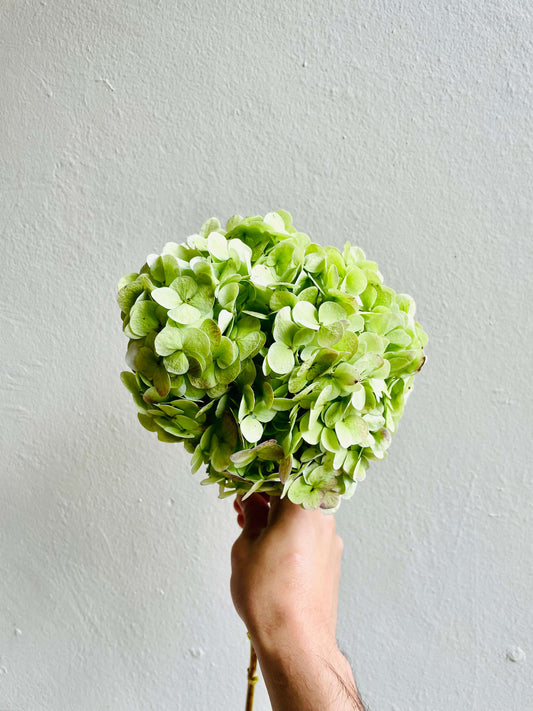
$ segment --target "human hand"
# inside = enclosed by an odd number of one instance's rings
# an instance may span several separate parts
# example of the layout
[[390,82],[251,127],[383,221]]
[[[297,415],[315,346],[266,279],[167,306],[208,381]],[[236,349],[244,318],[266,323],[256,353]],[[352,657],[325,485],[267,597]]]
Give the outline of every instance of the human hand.
[[243,501],[238,495],[234,502],[242,532],[233,545],[231,556],[232,565],[231,592],[235,608],[245,624],[255,645],[259,647],[298,643],[326,653],[336,648],[337,603],[343,546],[342,539],[335,533],[335,516],[325,514],[320,510],[308,511],[287,499],[255,493]]
[[349,663],[338,648],[335,636],[337,617],[338,592],[343,546],[342,540],[335,532],[335,518],[319,510],[308,511],[286,499],[255,493],[243,501],[238,495],[234,502],[238,523],[243,529],[232,548],[231,594],[236,610],[246,625],[257,654],[274,711],[333,711],[364,710]]

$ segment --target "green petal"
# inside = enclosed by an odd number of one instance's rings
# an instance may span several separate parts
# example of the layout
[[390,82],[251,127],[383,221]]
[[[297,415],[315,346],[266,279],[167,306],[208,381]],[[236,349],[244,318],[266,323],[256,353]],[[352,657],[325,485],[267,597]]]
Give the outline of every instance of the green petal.
[[153,379],[153,384],[157,391],[160,396],[166,398],[170,390],[170,378],[168,373],[163,365],[159,365],[154,372]]
[[150,273],[154,280],[160,283],[164,283],[165,278],[164,273],[164,268],[162,260],[160,255],[152,254],[147,257],[147,264],[150,270]]
[[239,349],[239,358],[243,360],[249,357],[252,357],[257,354],[264,344],[267,336],[261,331],[255,331],[237,340],[237,344]]
[[141,347],[138,352],[135,358],[135,369],[150,380],[152,379],[154,372],[158,365],[157,357],[156,357],[151,349],[146,347]]
[[331,264],[327,270],[325,282],[328,289],[336,289],[339,284],[339,271],[336,264]]
[[126,387],[132,394],[137,395],[140,389],[138,381],[134,373],[127,371],[121,371],[120,376],[121,380]]
[[255,405],[253,414],[255,418],[264,423],[269,422],[275,417],[277,411],[273,409],[266,407],[261,401]]
[[186,355],[181,351],[179,351],[167,356],[163,359],[165,367],[169,372],[177,375],[181,375],[187,373],[189,369],[189,362]]
[[235,302],[239,294],[239,285],[234,282],[222,286],[217,292],[217,299],[223,308],[228,310],[232,310]]
[[250,265],[251,262],[252,252],[251,248],[241,240],[238,238],[233,238],[228,241],[228,250],[234,251],[240,261],[246,264]]
[[292,469],[293,459],[291,453],[287,457],[283,457],[280,461],[279,472],[279,477],[281,482],[286,482],[291,473]]
[[350,401],[353,407],[357,410],[363,410],[365,406],[366,398],[366,392],[364,386],[359,382],[352,392]]
[[213,307],[214,301],[214,293],[212,287],[203,284],[198,287],[196,294],[188,300],[188,303],[196,308],[203,313],[207,313]]
[[361,314],[357,313],[353,313],[348,316],[349,323],[350,325],[350,329],[356,332],[364,331],[365,326],[365,322],[364,318]]
[[320,391],[313,408],[315,410],[321,411],[324,405],[335,399],[335,393],[338,389],[333,387],[333,382],[328,382]]
[[159,409],[167,415],[172,418],[176,415],[178,415],[182,414],[182,411],[176,407],[166,404],[162,403],[158,405]]
[[356,443],[354,435],[346,423],[339,421],[335,423],[335,432],[338,438],[339,443],[343,448],[347,449]]
[[293,307],[297,302],[297,297],[289,291],[281,290],[275,290],[270,298],[269,304],[271,311],[278,311],[286,306]]
[[323,426],[318,420],[312,425],[310,425],[310,413],[306,412],[300,423],[302,438],[309,444],[315,445],[319,443]]
[[216,377],[218,383],[224,385],[228,385],[234,381],[239,375],[241,370],[241,362],[237,357],[234,362],[225,368],[223,369],[220,368],[215,364],[214,368]]
[[309,272],[316,273],[322,272],[324,269],[326,260],[324,254],[319,252],[315,252],[305,256],[304,263],[304,269]]
[[307,472],[304,476],[308,484],[317,488],[330,488],[335,485],[336,481],[334,476],[332,476],[332,470],[322,465],[315,466],[311,465],[313,468],[307,471]]
[[159,320],[156,315],[157,303],[145,300],[146,301],[136,302],[132,308],[130,314],[130,318],[129,325],[132,331],[138,336],[145,336],[155,329],[159,326]]
[[126,324],[123,329],[123,333],[130,339],[139,339],[143,337],[133,333],[128,324]]
[[283,308],[277,312],[274,322],[273,335],[274,339],[288,346],[292,345],[292,339],[297,330],[297,326],[293,322],[291,318],[291,310],[288,306]]
[[318,295],[318,288],[315,286],[311,286],[306,288],[299,292],[297,297],[299,301],[308,301],[315,305]]
[[169,317],[178,323],[186,325],[194,323],[200,319],[202,314],[198,309],[188,304],[182,304],[168,312]]
[[378,353],[366,353],[366,354],[357,359],[354,364],[361,376],[365,378],[372,377],[380,378],[387,377],[391,368],[391,363]]
[[408,347],[411,343],[411,338],[402,327],[397,327],[388,332],[386,336],[389,341],[389,343],[400,346],[404,348]]
[[243,222],[243,218],[240,214],[235,214],[228,219],[226,223],[226,232],[229,232],[239,225]]
[[204,369],[199,371],[195,370],[194,375],[191,368],[188,373],[188,377],[191,384],[196,388],[200,390],[207,390],[217,385],[217,381],[214,370],[214,364],[211,365]]
[[135,273],[131,273],[127,274],[120,279],[117,285],[117,292],[120,292],[121,289],[128,284],[132,283],[133,282],[137,279],[138,275],[138,273],[134,272]]
[[356,266],[352,266],[347,272],[341,287],[347,292],[354,295],[358,295],[366,289],[367,279],[364,272]]
[[216,359],[217,365],[221,368],[226,368],[232,363],[233,363],[238,354],[236,345],[231,340],[225,336],[222,336],[221,341],[213,357]]
[[205,221],[199,231],[199,235],[204,238],[208,237],[210,233],[216,231],[220,229],[221,225],[219,221],[216,217],[212,217]]
[[321,327],[317,320],[317,314],[315,306],[307,301],[299,301],[292,309],[292,317],[295,322],[301,325],[314,330],[317,330]]
[[347,316],[346,310],[339,304],[333,301],[325,301],[320,305],[318,313],[318,319],[321,324],[327,325],[346,318]]
[[364,445],[368,442],[369,430],[367,423],[359,415],[352,415],[342,422],[335,423],[335,431],[339,440],[340,445],[346,448],[357,444]]
[[135,281],[122,287],[117,296],[117,300],[122,312],[128,313],[138,298],[145,290],[144,285],[139,281]]
[[245,500],[258,490],[259,492],[261,488],[265,483],[264,479],[260,479],[256,481],[244,495],[242,498],[243,502]]
[[370,310],[373,306],[376,299],[377,293],[377,289],[373,285],[369,283],[365,289],[360,295],[363,307],[367,310]]
[[228,242],[225,236],[218,232],[213,230],[207,238],[207,244],[210,254],[217,259],[223,261],[227,260],[229,256],[228,251]]
[[358,346],[358,338],[354,332],[347,330],[344,334],[340,341],[335,344],[335,349],[340,353],[346,353],[346,358],[348,359],[357,352]]
[[329,405],[325,411],[322,416],[323,421],[326,427],[333,429],[336,422],[344,417],[346,406],[342,401],[336,401]]
[[269,461],[280,461],[284,455],[283,450],[278,443],[274,440],[269,440],[262,443],[256,447],[257,451],[257,455],[260,460]]
[[169,286],[180,273],[180,268],[177,259],[174,255],[170,254],[162,254],[161,259],[163,264],[165,284]]
[[315,331],[309,328],[304,327],[297,330],[292,339],[292,345],[294,349],[298,349],[311,343],[314,339]]
[[[285,221],[282,215],[277,211],[273,211],[266,214],[263,219],[264,223],[268,225],[273,228],[273,230],[280,232],[285,232]],[[287,217],[288,213],[286,213],[285,220]]]
[[169,287],[162,287],[154,289],[151,293],[152,298],[160,305],[167,309],[172,309],[180,304],[180,298],[177,292],[173,289]]
[[143,400],[148,404],[158,403],[165,399],[160,395],[157,391],[155,387],[149,387],[143,394]]
[[407,327],[408,323],[406,314],[402,312],[393,313],[388,312],[386,313],[373,313],[366,316],[366,328],[370,331],[384,335],[385,335],[390,331],[398,327],[403,328]]
[[181,329],[167,325],[155,336],[154,346],[156,353],[161,356],[167,356],[182,348]]
[[334,452],[334,456],[333,467],[336,471],[342,469],[343,464],[347,455],[348,451],[342,447],[338,446],[337,450]]
[[208,365],[213,365],[213,362],[210,360],[209,364],[206,359],[205,359],[199,354],[191,355],[190,352],[187,356],[189,361],[189,374],[194,376],[199,377],[204,370],[208,367]]
[[149,431],[157,431],[157,425],[153,420],[152,416],[144,414],[145,413],[138,412],[137,415],[139,421],[142,426]]
[[200,329],[205,332],[208,337],[211,344],[211,348],[215,349],[219,346],[221,339],[221,331],[216,322],[212,319],[206,319],[201,323]]
[[321,438],[320,440],[322,445],[327,451],[335,453],[339,448],[339,441],[334,431],[328,428],[324,428],[321,433]]
[[333,375],[336,381],[343,386],[354,386],[360,379],[359,371],[352,365],[342,361],[335,369]]
[[288,490],[287,495],[290,501],[296,504],[301,504],[306,510],[315,510],[319,505],[323,498],[323,493],[317,489],[313,489],[304,482],[303,477],[299,477],[298,479],[294,480]]
[[343,336],[344,332],[344,328],[341,322],[337,321],[329,325],[321,325],[317,335],[318,344],[322,347],[330,348],[337,344]]
[[252,283],[258,287],[267,287],[274,286],[277,282],[274,271],[264,264],[256,264],[251,268],[250,276]]
[[291,372],[294,366],[295,361],[293,351],[283,343],[275,342],[270,347],[267,354],[267,360],[270,367],[275,373],[284,374]]
[[425,357],[421,350],[406,350],[395,353],[385,353],[385,357],[390,365],[390,375],[408,374],[416,371],[420,369],[425,361]]
[[253,416],[248,416],[242,421],[240,425],[241,431],[246,440],[251,443],[256,442],[261,438],[263,431],[263,425],[257,420]]
[[171,288],[177,292],[182,302],[187,302],[196,294],[198,287],[197,283],[191,276],[179,276],[171,283]]
[[243,388],[243,400],[248,414],[252,412],[254,408],[255,404],[255,396],[252,388],[249,384],[245,384]]
[[294,400],[291,398],[273,398],[272,408],[278,411],[286,411],[291,410],[294,406]]
[[217,447],[211,451],[211,464],[216,471],[221,472],[225,471],[231,462],[230,458],[231,450],[226,444],[219,442]]
[[242,468],[251,463],[256,457],[255,448],[246,450],[242,450],[238,452],[233,453],[230,457],[231,460],[237,468]]

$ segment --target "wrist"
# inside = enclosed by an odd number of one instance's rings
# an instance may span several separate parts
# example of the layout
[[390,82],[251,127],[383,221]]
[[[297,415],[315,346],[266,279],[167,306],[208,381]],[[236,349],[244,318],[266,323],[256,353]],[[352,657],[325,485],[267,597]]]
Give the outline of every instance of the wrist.
[[[308,630],[288,624],[283,628],[269,634],[251,637],[272,704],[273,711],[284,711],[289,708],[312,708],[304,703],[312,694],[314,707],[330,711],[334,709],[362,709],[350,664],[339,649],[334,637],[327,633],[320,634],[315,630]],[[338,698],[338,688],[344,688],[347,699],[351,699],[349,705],[345,704],[332,706],[332,698]],[[292,705],[288,705],[288,698],[293,701]]]
[[308,663],[312,660],[324,659],[336,666],[341,659],[347,664],[347,661],[338,648],[335,637],[326,629],[321,629],[315,625],[311,627],[304,624],[298,624],[296,620],[287,620],[269,629],[261,628],[250,632],[251,639],[260,661],[267,664],[283,665],[298,663]]

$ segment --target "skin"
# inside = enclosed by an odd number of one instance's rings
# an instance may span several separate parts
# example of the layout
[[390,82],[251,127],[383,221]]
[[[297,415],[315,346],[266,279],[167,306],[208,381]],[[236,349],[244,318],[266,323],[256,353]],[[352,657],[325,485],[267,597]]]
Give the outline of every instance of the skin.
[[230,586],[234,606],[247,628],[254,646],[269,695],[273,711],[364,711],[349,663],[339,649],[336,642],[337,606],[343,541],[336,533],[334,516],[323,514],[321,510],[307,511],[288,500],[255,493],[244,501],[237,495],[234,505],[242,531],[233,545],[231,553],[232,572]]

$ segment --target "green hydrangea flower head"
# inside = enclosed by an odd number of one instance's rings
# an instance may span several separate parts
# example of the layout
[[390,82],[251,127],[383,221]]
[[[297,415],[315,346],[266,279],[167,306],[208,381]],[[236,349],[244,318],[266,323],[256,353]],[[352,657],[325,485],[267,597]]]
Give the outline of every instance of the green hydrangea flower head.
[[321,246],[293,227],[290,213],[280,210],[261,216],[231,216],[223,230],[217,218],[210,218],[182,243],[166,242],[160,254],[150,254],[139,272],[127,274],[119,281],[117,299],[128,343],[126,361],[130,369],[120,374],[137,407],[139,422],[164,442],[181,442],[192,455],[192,472],[205,465],[207,476],[201,484],[218,483],[221,497],[258,491],[287,497],[305,508],[336,512],[342,498],[350,498],[372,460],[384,459],[413,386],[414,377],[427,359],[423,350],[429,338],[415,318],[415,300],[384,285],[377,263],[367,260],[362,250],[346,242],[342,252],[334,246]]

